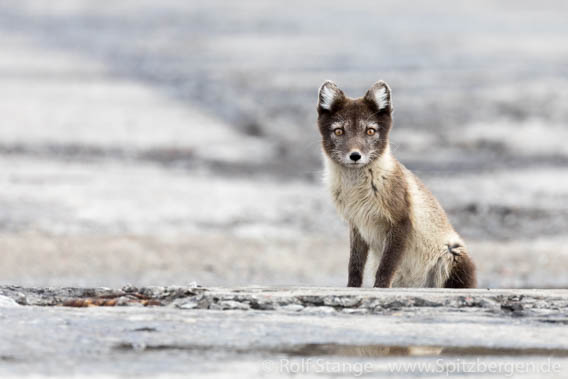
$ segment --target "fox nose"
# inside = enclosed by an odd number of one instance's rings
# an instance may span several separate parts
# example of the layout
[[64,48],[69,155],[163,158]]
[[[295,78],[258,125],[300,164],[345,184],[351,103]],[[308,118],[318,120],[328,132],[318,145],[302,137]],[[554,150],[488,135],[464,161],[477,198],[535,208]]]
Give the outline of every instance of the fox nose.
[[356,162],[361,159],[361,154],[359,152],[355,151],[350,154],[349,157],[352,161]]

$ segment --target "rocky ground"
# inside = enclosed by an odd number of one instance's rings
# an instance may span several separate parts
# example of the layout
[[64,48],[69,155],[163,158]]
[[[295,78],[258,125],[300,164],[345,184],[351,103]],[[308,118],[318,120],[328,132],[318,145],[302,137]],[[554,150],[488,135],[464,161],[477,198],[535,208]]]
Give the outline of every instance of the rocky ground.
[[347,230],[336,215],[320,180],[321,162],[314,110],[317,86],[331,77],[353,96],[361,95],[376,79],[383,78],[393,86],[396,121],[392,136],[394,153],[426,182],[448,211],[458,231],[462,232],[479,267],[481,287],[562,287],[567,285],[568,176],[567,87],[566,2],[552,1],[545,7],[529,2],[480,2],[466,4],[438,0],[434,5],[395,1],[344,4],[324,2],[266,4],[262,2],[180,2],[122,1],[101,5],[87,1],[9,2],[0,3],[0,110],[3,119],[0,129],[0,283],[27,285],[82,285],[101,286],[185,284],[193,280],[212,285],[345,285]]
[[395,377],[422,376],[435,378],[453,376],[480,378],[511,376],[525,378],[565,377],[568,372],[567,318],[568,294],[567,290],[393,290],[318,288],[205,288],[194,285],[189,287],[62,288],[26,288],[11,286],[0,286],[0,374],[4,379],[33,373],[55,377],[216,377],[238,378],[285,377]]
[[[0,1],[0,327],[0,376],[176,377],[237,377],[414,376],[444,377],[456,373],[470,377],[515,375],[527,378],[567,377],[566,315],[568,296],[564,290],[525,290],[520,288],[560,288],[568,286],[568,147],[567,2],[494,1],[462,2],[361,1],[357,2],[172,1],[128,0],[101,3],[83,0]],[[334,79],[350,96],[361,96],[376,79],[388,80],[394,92],[395,122],[391,143],[396,156],[423,179],[447,210],[458,231],[463,234],[479,269],[480,286],[515,290],[438,291],[346,289],[347,233],[321,183],[321,157],[315,122],[316,89],[325,79]]]

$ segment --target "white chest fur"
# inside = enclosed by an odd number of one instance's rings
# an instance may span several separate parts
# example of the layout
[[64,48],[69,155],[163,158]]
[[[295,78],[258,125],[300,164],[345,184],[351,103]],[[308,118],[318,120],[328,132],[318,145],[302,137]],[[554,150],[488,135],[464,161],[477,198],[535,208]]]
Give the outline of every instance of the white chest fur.
[[385,193],[378,165],[386,162],[378,162],[370,166],[358,169],[345,168],[326,158],[326,179],[334,202],[339,212],[346,221],[356,226],[363,238],[377,254],[381,254],[383,249],[390,218],[390,214],[384,205],[384,199]]

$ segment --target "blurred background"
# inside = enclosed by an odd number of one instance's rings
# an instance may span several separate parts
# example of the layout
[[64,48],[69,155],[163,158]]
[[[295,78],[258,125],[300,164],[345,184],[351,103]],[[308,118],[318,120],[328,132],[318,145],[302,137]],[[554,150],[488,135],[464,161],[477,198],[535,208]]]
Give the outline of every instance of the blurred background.
[[562,287],[568,285],[568,5],[566,1],[378,1],[335,2],[325,1],[96,1],[60,0],[53,2],[0,0],[0,284],[101,286],[185,284],[195,281],[203,285],[346,285],[349,235],[321,181],[321,156],[315,109],[317,89],[325,79],[333,79],[350,97],[362,96],[371,84],[382,78],[392,86],[396,120],[391,139],[395,155],[424,181],[443,204],[478,264],[481,287]]

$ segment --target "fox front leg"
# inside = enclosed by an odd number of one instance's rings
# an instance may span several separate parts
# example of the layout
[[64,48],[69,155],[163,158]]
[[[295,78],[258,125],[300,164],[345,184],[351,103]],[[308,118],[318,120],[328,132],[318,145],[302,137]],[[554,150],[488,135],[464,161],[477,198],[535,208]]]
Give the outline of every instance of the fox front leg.
[[364,269],[368,254],[369,246],[362,238],[357,228],[352,223],[350,226],[350,256],[348,270],[348,287],[362,287]]
[[396,272],[401,262],[405,247],[405,243],[411,230],[411,224],[409,219],[402,220],[392,227],[388,234],[383,254],[376,274],[374,287],[385,288],[390,288]]

